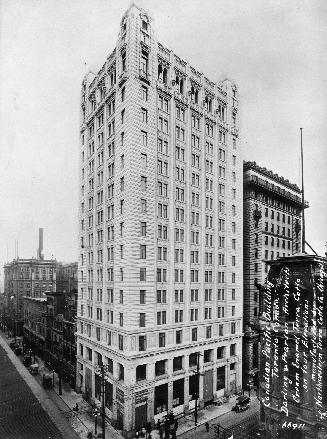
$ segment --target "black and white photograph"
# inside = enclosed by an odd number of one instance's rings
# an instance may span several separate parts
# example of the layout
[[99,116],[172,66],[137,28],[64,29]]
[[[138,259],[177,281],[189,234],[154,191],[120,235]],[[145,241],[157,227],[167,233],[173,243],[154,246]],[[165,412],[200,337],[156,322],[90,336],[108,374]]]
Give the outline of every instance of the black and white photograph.
[[290,439],[327,439],[327,62],[327,2],[323,0],[0,0],[0,439]]

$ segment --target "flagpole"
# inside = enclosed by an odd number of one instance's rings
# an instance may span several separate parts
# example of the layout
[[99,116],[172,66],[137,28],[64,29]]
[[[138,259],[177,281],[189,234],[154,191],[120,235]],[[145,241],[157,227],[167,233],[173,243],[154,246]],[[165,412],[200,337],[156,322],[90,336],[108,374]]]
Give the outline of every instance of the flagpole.
[[303,151],[302,136],[302,132],[303,128],[300,128],[301,138],[301,168],[302,188],[302,253],[305,253],[305,220],[304,207],[305,209],[304,200],[304,184],[303,165]]

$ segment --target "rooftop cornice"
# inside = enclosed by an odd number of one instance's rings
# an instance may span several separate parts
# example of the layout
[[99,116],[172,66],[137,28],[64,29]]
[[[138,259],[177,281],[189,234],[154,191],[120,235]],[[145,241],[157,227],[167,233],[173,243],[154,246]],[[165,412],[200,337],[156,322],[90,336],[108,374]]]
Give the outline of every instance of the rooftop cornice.
[[299,193],[302,193],[297,185],[292,183],[287,179],[278,175],[279,174],[275,174],[270,170],[269,170],[264,167],[262,167],[258,166],[256,162],[247,161],[243,161],[243,171],[253,170],[269,178],[274,181],[287,187]]

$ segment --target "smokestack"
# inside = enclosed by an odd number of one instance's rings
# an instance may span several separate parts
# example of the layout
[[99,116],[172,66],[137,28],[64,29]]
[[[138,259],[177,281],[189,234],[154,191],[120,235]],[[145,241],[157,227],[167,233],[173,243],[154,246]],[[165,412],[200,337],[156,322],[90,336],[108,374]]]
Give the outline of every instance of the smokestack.
[[39,242],[38,255],[38,259],[43,260],[43,253],[42,255],[43,249],[43,228],[39,228]]

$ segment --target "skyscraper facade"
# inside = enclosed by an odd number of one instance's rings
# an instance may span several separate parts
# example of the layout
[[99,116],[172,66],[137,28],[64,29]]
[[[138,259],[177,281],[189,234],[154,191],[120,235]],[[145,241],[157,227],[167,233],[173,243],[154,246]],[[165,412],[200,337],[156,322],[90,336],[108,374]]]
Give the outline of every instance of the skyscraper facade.
[[[301,222],[302,206],[301,191],[297,186],[284,178],[263,167],[258,166],[255,162],[244,162],[244,328],[243,383],[246,387],[248,384],[258,386],[259,359],[260,349],[258,322],[260,311],[260,288],[264,285],[268,270],[267,261],[292,255],[301,251]],[[305,207],[309,207],[306,202]]]
[[96,75],[88,74],[82,83],[79,165],[80,169],[79,232],[79,276],[77,338],[77,386],[90,398],[101,399],[101,381],[95,369],[101,363],[106,366],[105,404],[107,416],[116,421],[127,437],[146,422],[156,421],[169,413],[182,414],[194,409],[196,402],[201,407],[226,394],[235,392],[241,388],[243,255],[242,160],[238,132],[238,90],[229,79],[219,83],[212,82],[188,63],[158,42],[151,17],[143,10],[132,4],[121,20],[117,45]]

